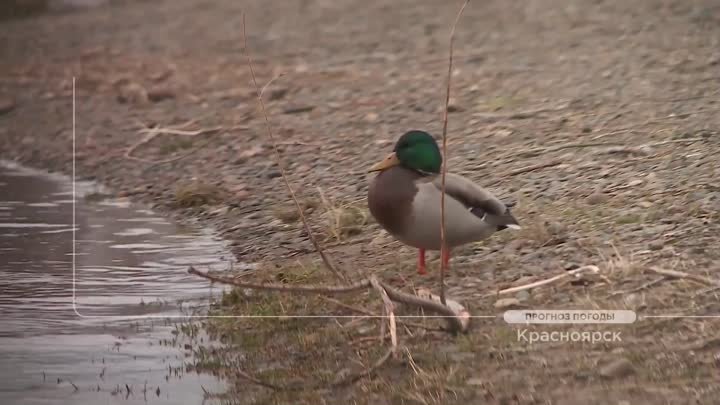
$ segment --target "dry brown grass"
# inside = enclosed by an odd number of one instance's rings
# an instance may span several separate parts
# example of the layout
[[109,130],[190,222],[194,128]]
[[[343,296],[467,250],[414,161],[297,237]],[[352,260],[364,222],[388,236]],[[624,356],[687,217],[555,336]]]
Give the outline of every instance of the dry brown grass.
[[174,196],[175,200],[174,202],[176,206],[184,208],[198,207],[204,205],[211,205],[220,203],[224,201],[227,194],[225,190],[218,186],[200,181],[194,181],[194,182],[178,186],[175,191]]

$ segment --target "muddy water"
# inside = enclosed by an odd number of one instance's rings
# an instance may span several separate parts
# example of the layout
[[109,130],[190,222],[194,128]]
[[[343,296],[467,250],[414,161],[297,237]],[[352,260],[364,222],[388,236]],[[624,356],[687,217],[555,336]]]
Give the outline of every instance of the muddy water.
[[[202,312],[202,307],[220,290],[210,291],[207,283],[187,275],[185,271],[190,264],[200,268],[226,269],[231,258],[221,242],[201,230],[184,228],[168,221],[149,210],[118,199],[98,198],[99,189],[88,183],[76,183],[76,225],[73,230],[73,188],[68,178],[50,175],[0,162],[0,360],[0,404],[97,404],[101,403],[200,404],[203,399],[203,390],[218,391],[221,384],[211,377],[184,372],[183,362],[191,361],[181,345],[159,345],[160,340],[175,338],[173,331],[185,315]],[[73,233],[76,239],[73,255]]]

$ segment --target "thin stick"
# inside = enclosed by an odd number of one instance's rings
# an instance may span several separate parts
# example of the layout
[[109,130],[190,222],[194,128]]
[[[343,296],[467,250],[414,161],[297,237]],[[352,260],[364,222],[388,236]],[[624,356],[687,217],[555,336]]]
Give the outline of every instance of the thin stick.
[[556,166],[561,164],[564,162],[561,160],[555,160],[546,162],[533,165],[527,166],[514,170],[510,171],[499,177],[503,178],[504,177],[509,177],[514,176],[541,169]]
[[441,183],[441,227],[440,231],[441,241],[440,288],[440,292],[441,303],[445,306],[445,279],[446,265],[444,257],[446,257],[447,247],[445,241],[445,186],[448,156],[447,149],[447,131],[452,71],[453,51],[454,35],[457,24],[465,8],[470,0],[465,0],[455,19],[451,29],[449,41],[449,56],[448,71],[443,121],[443,132],[442,141],[443,153]]
[[592,265],[588,265],[572,270],[568,271],[553,277],[528,284],[514,287],[483,295],[483,298],[494,297],[498,295],[514,293],[521,291],[539,287],[545,285],[550,284],[559,280],[572,276],[576,276],[585,272],[590,272],[595,274],[599,273],[599,267]]
[[316,286],[312,285],[292,286],[281,284],[244,282],[224,277],[220,277],[196,270],[192,265],[188,270],[188,273],[199,276],[211,281],[235,286],[245,288],[286,292],[310,293],[333,294],[337,294],[348,293],[368,289],[371,285],[369,280],[363,280],[359,282],[342,286]]
[[245,12],[242,16],[243,22],[243,31],[244,49],[254,85],[256,89],[257,97],[263,113],[266,126],[267,134],[272,144],[277,164],[284,182],[294,202],[308,237],[320,256],[324,264],[333,275],[341,281],[348,282],[347,276],[336,269],[331,263],[317,241],[308,223],[301,206],[287,177],[284,165],[277,145],[273,135],[271,126],[262,96],[262,92],[257,83],[252,61],[247,42]]
[[716,286],[720,286],[720,280],[716,280],[701,276],[687,273],[675,270],[671,270],[663,269],[656,267],[652,267],[648,270],[654,273],[674,278],[678,278],[687,279],[703,284],[715,287]]
[[[397,337],[397,330],[396,321],[394,313],[394,307],[390,299],[386,290],[381,286],[379,281],[375,276],[371,276],[370,281],[372,285],[379,293],[383,301],[385,313],[388,318],[390,337],[391,337],[392,351],[396,353],[398,344]],[[384,340],[385,332],[381,332],[381,342]]]
[[[329,302],[338,306],[344,308],[354,311],[367,316],[365,317],[357,317],[360,319],[368,319],[368,317],[376,317],[376,314],[366,309],[349,305],[331,297],[321,296],[319,298],[325,301]],[[407,321],[400,319],[395,321],[402,326],[411,327],[423,329],[429,331],[440,332],[445,330],[437,327],[431,327],[420,323]],[[353,321],[343,326],[346,327],[351,323],[356,321]]]
[[274,77],[264,85],[260,92],[260,97],[262,97],[266,89],[276,80],[286,75],[286,73],[285,72],[281,72],[281,73]]

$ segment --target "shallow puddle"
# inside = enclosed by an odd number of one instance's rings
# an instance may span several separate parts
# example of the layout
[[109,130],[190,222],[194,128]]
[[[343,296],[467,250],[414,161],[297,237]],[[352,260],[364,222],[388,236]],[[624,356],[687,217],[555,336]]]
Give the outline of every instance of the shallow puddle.
[[187,266],[218,269],[228,268],[232,258],[222,242],[208,232],[172,224],[151,211],[121,199],[98,198],[103,192],[91,183],[76,182],[76,224],[73,228],[73,189],[70,179],[0,162],[0,358],[4,359],[0,373],[0,404],[42,404],[153,403],[157,404],[202,403],[204,390],[218,391],[221,387],[219,382],[208,376],[184,373],[183,363],[186,359],[182,347],[159,345],[160,341],[174,338],[173,331],[190,313],[201,313],[211,296],[220,292],[217,287],[211,292],[207,282],[186,274]]

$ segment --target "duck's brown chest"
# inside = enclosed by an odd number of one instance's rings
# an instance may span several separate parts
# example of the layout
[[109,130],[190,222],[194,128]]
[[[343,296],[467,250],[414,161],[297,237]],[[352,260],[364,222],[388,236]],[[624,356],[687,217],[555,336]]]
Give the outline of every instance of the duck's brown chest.
[[414,181],[420,177],[417,173],[402,167],[393,167],[379,173],[371,182],[368,189],[368,207],[373,216],[382,227],[392,234],[402,234],[412,219],[412,204],[418,190]]

